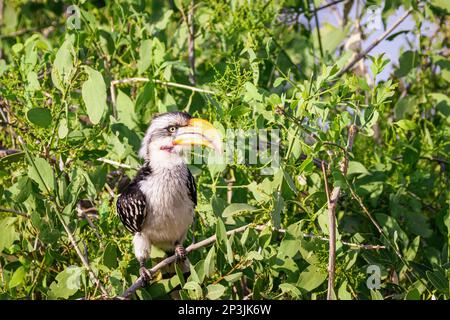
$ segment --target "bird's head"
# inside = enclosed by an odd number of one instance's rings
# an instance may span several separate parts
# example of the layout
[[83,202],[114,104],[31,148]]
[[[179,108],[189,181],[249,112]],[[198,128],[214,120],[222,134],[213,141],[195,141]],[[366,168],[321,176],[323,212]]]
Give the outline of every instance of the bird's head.
[[141,147],[139,154],[145,160],[155,165],[168,167],[180,164],[183,160],[182,156],[183,150],[190,148],[193,145],[203,145],[221,152],[221,146],[222,144],[220,132],[212,126],[212,124],[205,120],[197,118],[192,118],[187,112],[169,112],[157,115],[153,118],[144,138]]

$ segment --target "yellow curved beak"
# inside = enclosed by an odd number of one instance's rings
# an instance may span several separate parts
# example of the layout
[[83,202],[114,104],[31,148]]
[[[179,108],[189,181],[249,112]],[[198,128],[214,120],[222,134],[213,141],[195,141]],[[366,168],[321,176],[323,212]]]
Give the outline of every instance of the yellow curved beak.
[[219,152],[222,152],[222,138],[220,132],[209,122],[203,119],[197,118],[192,118],[186,127],[180,127],[177,132],[175,139],[173,141],[173,145],[202,145],[207,147],[212,148]]

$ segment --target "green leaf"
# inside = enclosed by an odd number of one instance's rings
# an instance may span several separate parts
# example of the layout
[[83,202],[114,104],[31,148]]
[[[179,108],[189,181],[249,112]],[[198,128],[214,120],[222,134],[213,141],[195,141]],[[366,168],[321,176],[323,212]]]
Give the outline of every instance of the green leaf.
[[203,293],[202,289],[198,283],[193,281],[188,281],[183,287],[183,289],[191,291],[190,292],[190,297],[193,299],[200,299],[203,297]]
[[207,293],[206,297],[211,300],[216,300],[220,298],[224,293],[226,289],[223,285],[219,284],[212,284],[207,286]]
[[399,61],[399,68],[395,73],[397,77],[403,77],[409,74],[410,71],[415,68],[419,66],[420,62],[420,58],[419,54],[415,51],[406,51],[400,56]]
[[409,290],[405,296],[405,300],[420,300],[420,293],[418,289],[417,288],[413,288]]
[[219,218],[216,223],[216,242],[221,251],[225,254],[227,254],[227,240],[226,229],[224,224],[222,220]]
[[85,104],[90,121],[94,124],[98,124],[103,116],[107,109],[106,98],[107,98],[106,91],[106,86],[101,73],[89,67],[85,67],[85,70],[89,76],[88,80],[83,83],[82,88],[82,97]]
[[51,113],[49,109],[45,108],[33,108],[27,112],[27,117],[30,122],[41,127],[47,128],[51,125],[52,119]]
[[0,221],[0,253],[5,249],[7,249],[11,247],[14,242],[14,241],[19,240],[19,233],[16,232],[14,224],[17,220],[17,218],[15,217],[6,217],[1,220]]
[[0,158],[0,168],[2,168],[12,163],[18,162],[22,160],[24,158],[25,154],[24,152],[16,152],[18,153],[13,153],[11,154]]
[[55,281],[51,283],[50,287],[49,296],[50,299],[59,299],[57,298],[67,299],[74,294],[80,289],[81,285],[81,280],[80,282],[82,272],[82,268],[74,266],[69,266],[63,271],[59,273],[56,277]]
[[26,176],[21,178],[17,181],[17,182],[13,187],[17,186],[17,192],[15,192],[10,189],[14,195],[14,201],[18,203],[22,203],[22,202],[26,201],[32,192],[32,183],[30,179]]
[[449,1],[445,0],[431,0],[431,5],[440,8],[442,10],[446,11],[449,15],[450,13],[450,5]]
[[63,92],[65,87],[68,85],[74,71],[73,62],[73,54],[74,50],[73,45],[71,39],[66,39],[58,50],[56,54],[51,73],[52,82],[56,88]]
[[426,273],[427,277],[434,287],[439,291],[445,294],[449,294],[449,282],[444,273],[445,272],[439,271],[426,271]]
[[347,174],[349,175],[354,174],[369,174],[369,172],[364,166],[364,165],[359,162],[355,161],[349,161]]
[[31,163],[28,168],[29,176],[32,179],[37,182],[41,190],[41,191],[45,192],[49,191],[53,191],[55,187],[55,184],[53,170],[49,163],[45,159],[41,158],[34,158],[33,160],[35,165],[34,167]]
[[30,71],[27,75],[27,90],[31,92],[34,92],[41,89],[40,83],[39,82],[37,73],[33,71]]
[[225,209],[222,214],[222,217],[227,217],[232,216],[238,214],[242,212],[251,211],[255,210],[256,208],[252,206],[245,203],[233,203],[228,206]]
[[327,277],[327,273],[319,269],[314,265],[309,265],[300,275],[297,284],[297,286],[309,292],[313,290],[319,286],[325,281]]
[[370,292],[372,300],[384,300],[382,294],[377,290],[370,290]]
[[205,259],[204,266],[204,273],[206,277],[210,277],[214,273],[215,269],[216,255],[215,246],[212,246],[207,255]]
[[280,192],[275,193],[277,194],[275,200],[275,204],[273,212],[271,214],[271,219],[274,227],[276,228],[280,228],[281,224],[281,214],[285,205],[285,203],[283,197],[282,197]]
[[65,118],[64,118],[60,120],[60,123],[58,129],[58,136],[60,139],[64,139],[67,135],[69,131],[68,129],[67,122]]
[[118,265],[117,248],[115,244],[108,244],[106,248],[105,249],[103,256],[103,264],[109,268],[112,269],[117,268]]
[[9,288],[13,288],[20,285],[24,283],[26,272],[25,268],[22,266],[19,267],[19,268],[15,270],[13,274],[9,283]]
[[118,121],[124,124],[130,129],[134,129],[136,126],[136,124],[134,120],[135,116],[134,115],[134,104],[132,100],[123,92],[119,89],[118,92],[116,107],[117,111]]
[[396,125],[400,128],[404,130],[405,131],[413,130],[416,128],[416,124],[414,121],[405,119],[403,119],[393,123]]
[[301,297],[301,293],[299,289],[294,285],[289,283],[283,283],[279,286],[283,294],[289,294],[292,298],[296,299],[300,299]]
[[405,258],[406,260],[411,261],[416,257],[417,252],[419,248],[420,242],[420,236],[416,236],[414,240],[411,243],[407,251],[406,250]]
[[417,100],[416,96],[411,95],[413,96],[406,96],[399,99],[396,104],[394,108],[395,118],[399,120],[404,118],[408,115],[410,115],[414,113],[416,109],[417,105]]
[[301,244],[300,240],[294,240],[284,239],[281,243],[278,249],[278,257],[283,258],[288,257],[293,258],[299,251]]
[[155,86],[153,81],[148,81],[145,85],[142,91],[138,96],[136,102],[135,108],[136,114],[141,115],[140,122],[146,124],[150,121],[151,115],[151,111],[155,106]]
[[282,78],[278,77],[280,78],[276,78],[273,84],[274,89],[275,88],[282,84],[285,80],[286,79]]
[[140,75],[148,69],[151,64],[152,52],[152,40],[150,39],[146,39],[141,42],[141,44],[139,50],[139,59],[137,64],[138,68],[138,75]]
[[262,101],[262,95],[258,92],[258,88],[253,84],[250,82],[246,82],[244,85],[246,91],[244,96],[247,101]]
[[231,274],[224,277],[224,278],[227,282],[232,283],[237,281],[241,279],[243,274],[242,272],[238,272]]

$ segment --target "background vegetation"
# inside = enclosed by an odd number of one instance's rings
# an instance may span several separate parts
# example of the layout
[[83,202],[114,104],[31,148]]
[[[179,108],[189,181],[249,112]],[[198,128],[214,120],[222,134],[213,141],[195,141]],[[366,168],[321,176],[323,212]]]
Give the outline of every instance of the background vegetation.
[[[153,113],[180,109],[214,122],[220,129],[280,129],[281,165],[271,176],[260,173],[269,164],[191,165],[198,184],[199,198],[195,224],[185,245],[218,234],[215,244],[190,252],[191,275],[185,279],[181,273],[164,280],[157,274],[152,285],[136,292],[135,299],[167,299],[172,289],[181,283],[181,299],[326,299],[329,225],[326,185],[341,188],[336,210],[337,226],[335,279],[332,299],[448,299],[450,279],[449,248],[450,239],[449,192],[450,111],[449,88],[450,76],[448,2],[439,0],[420,3],[411,0],[379,1],[333,1],[340,18],[339,27],[325,22],[315,29],[320,9],[331,1],[286,0],[222,1],[75,1],[80,11],[69,10],[66,1],[0,1],[0,156],[0,299],[96,299],[121,295],[138,277],[138,264],[132,252],[131,235],[123,228],[115,212],[115,200],[121,187],[134,175],[139,164],[136,152]],[[374,5],[382,8],[383,25],[389,29],[388,19],[399,7],[414,23],[413,28],[395,28],[381,43],[393,43],[406,34],[416,39],[401,51],[398,65],[362,50],[362,41],[373,32],[362,19]],[[369,290],[367,270],[371,264],[381,268],[380,288]],[[225,231],[249,224],[264,226],[227,236]],[[352,149],[347,147],[350,124],[358,128]],[[433,34],[423,35],[424,23],[438,26]],[[376,79],[385,67],[393,68],[386,80]],[[163,252],[152,250],[153,264],[165,256]],[[346,157],[349,161],[347,172],[341,170]],[[317,159],[326,161],[325,175]],[[353,69],[344,68],[352,61],[356,62]]]

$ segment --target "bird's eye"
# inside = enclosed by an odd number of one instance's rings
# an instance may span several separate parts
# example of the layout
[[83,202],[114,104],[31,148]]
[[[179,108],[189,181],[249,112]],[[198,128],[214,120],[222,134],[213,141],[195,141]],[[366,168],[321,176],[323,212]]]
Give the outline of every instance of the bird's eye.
[[176,131],[176,127],[174,126],[169,126],[171,127],[167,127],[169,128],[167,129],[170,133],[174,133]]

